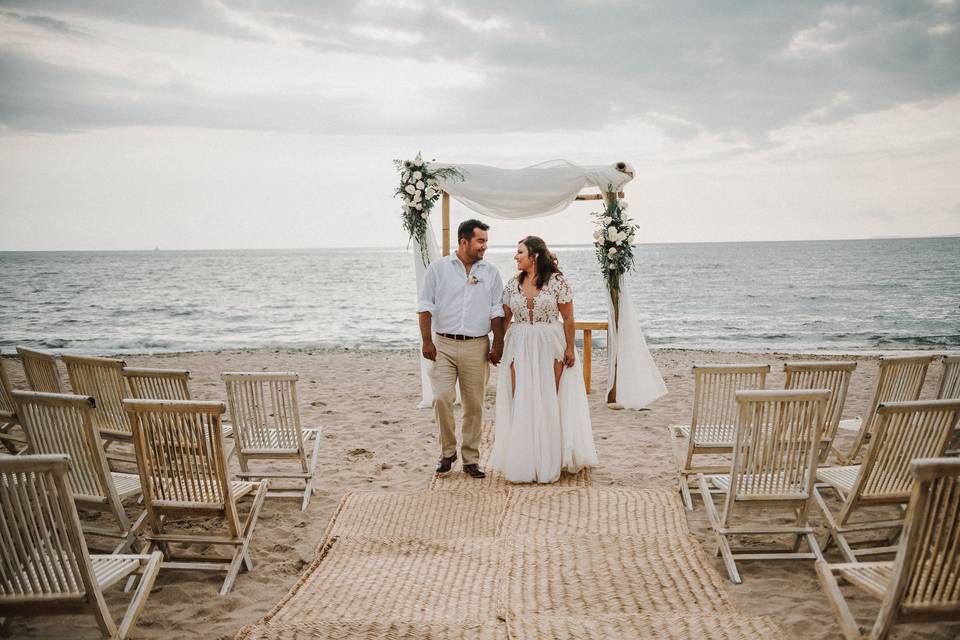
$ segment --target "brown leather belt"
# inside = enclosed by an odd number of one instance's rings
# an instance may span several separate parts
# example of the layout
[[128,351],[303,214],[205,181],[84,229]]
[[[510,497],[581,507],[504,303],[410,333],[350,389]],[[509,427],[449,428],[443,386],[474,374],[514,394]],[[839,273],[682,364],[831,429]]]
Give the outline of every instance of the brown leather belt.
[[450,339],[458,341],[462,341],[473,340],[487,337],[486,335],[482,336],[468,336],[456,334],[452,334],[438,333],[439,336]]

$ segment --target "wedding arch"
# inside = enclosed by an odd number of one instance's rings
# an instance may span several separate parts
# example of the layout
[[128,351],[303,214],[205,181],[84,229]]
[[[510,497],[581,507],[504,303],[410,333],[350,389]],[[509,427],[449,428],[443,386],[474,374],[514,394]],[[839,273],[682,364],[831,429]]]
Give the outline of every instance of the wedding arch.
[[[414,256],[418,296],[426,269],[433,260],[450,253],[450,197],[480,216],[512,220],[542,217],[559,213],[576,200],[602,200],[605,210],[593,214],[596,225],[593,237],[597,258],[606,283],[608,308],[608,377],[607,402],[638,410],[666,393],[666,388],[649,351],[626,283],[633,266],[633,243],[636,226],[626,213],[627,206],[622,189],[635,176],[631,166],[622,162],[609,165],[580,165],[564,160],[551,161],[520,169],[505,169],[481,165],[426,162],[419,153],[414,160],[395,161],[401,179],[396,193],[402,200],[402,221],[415,247]],[[421,357],[422,408],[432,405],[432,393],[429,375],[432,362]],[[441,204],[441,246],[437,241],[430,213],[438,200]],[[595,193],[581,193],[585,189],[596,189]]]

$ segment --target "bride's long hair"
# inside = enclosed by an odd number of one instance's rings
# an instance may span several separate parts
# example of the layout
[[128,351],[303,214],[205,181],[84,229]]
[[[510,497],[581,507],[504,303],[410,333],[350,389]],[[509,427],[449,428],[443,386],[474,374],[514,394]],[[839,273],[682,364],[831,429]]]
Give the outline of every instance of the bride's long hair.
[[[536,286],[538,290],[543,288],[547,283],[553,274],[562,274],[559,268],[557,258],[548,248],[545,242],[542,238],[535,236],[528,236],[519,241],[525,245],[529,256],[534,259],[536,267]],[[526,271],[521,271],[518,276],[518,282],[521,287],[527,275]]]

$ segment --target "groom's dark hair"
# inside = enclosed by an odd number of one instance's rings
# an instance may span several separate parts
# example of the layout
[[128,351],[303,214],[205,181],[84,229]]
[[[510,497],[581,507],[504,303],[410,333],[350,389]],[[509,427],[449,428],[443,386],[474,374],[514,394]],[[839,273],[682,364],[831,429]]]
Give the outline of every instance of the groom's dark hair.
[[468,219],[461,223],[458,228],[458,245],[461,240],[466,240],[469,242],[473,237],[475,230],[478,228],[487,232],[490,226],[476,219]]

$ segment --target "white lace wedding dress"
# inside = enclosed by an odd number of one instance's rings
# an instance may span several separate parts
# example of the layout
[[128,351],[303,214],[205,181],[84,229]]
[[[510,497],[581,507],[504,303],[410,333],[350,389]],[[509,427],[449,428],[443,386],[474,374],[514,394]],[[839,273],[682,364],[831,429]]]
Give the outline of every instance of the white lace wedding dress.
[[[554,362],[563,359],[566,343],[557,305],[572,301],[571,289],[562,275],[554,274],[535,298],[531,310],[515,276],[506,284],[502,300],[513,312],[513,320],[506,334],[504,352],[498,374],[495,439],[489,465],[512,482],[555,483],[563,470],[573,472],[598,464],[579,353],[573,367],[563,368],[558,389],[555,383]],[[510,369],[512,363],[515,371],[516,389],[512,394]]]

